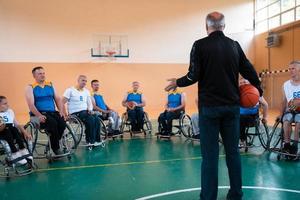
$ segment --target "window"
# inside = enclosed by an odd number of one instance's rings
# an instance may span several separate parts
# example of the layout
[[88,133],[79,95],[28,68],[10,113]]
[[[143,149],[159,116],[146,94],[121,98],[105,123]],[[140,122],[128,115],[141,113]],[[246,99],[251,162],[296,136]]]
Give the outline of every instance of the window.
[[281,12],[283,12],[292,8],[295,7],[295,0],[281,0]]
[[297,7],[296,12],[296,20],[300,20],[300,7]]
[[256,33],[260,33],[264,32],[268,30],[268,21],[266,20],[261,22],[260,22],[256,24]]
[[268,10],[269,9],[265,8],[260,10],[256,13],[256,17],[257,21],[261,21],[267,18],[268,16]]
[[286,12],[281,15],[281,23],[282,25],[285,24],[289,23],[295,20],[295,18],[294,14],[295,14],[294,10],[293,10]]
[[282,25],[292,22],[296,20],[300,20],[300,0],[256,0],[255,3],[256,3],[255,12],[255,32],[258,33],[264,32]]
[[275,16],[277,17],[270,18],[269,21],[269,29],[273,29],[274,28],[280,26],[280,16]]
[[281,14],[280,13],[280,1],[275,2],[277,3],[272,4],[267,8],[269,8],[268,11],[268,16],[271,17],[275,15]]

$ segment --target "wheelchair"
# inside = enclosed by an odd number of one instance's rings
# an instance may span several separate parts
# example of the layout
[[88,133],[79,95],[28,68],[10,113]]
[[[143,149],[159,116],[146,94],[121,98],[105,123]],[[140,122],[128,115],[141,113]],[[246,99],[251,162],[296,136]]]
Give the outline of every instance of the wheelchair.
[[[300,158],[300,153],[293,154],[287,153],[289,152],[284,151],[283,146],[284,148],[284,134],[283,123],[282,118],[280,119],[276,119],[276,120],[271,131],[268,143],[269,148],[268,149],[270,153],[274,153],[277,154],[277,160],[281,160],[282,158],[288,160],[299,160]],[[298,141],[298,150],[299,148],[300,144]],[[295,123],[292,123],[292,126],[295,126]],[[293,140],[291,140],[291,142],[296,142]],[[291,136],[293,135],[292,133]]]
[[34,158],[39,159],[44,159],[44,158],[48,159],[48,160],[50,164],[53,160],[61,158],[66,157],[70,160],[72,155],[75,151],[77,147],[77,141],[76,136],[77,138],[79,134],[75,131],[79,131],[76,129],[74,129],[74,125],[76,127],[77,126],[76,122],[73,117],[70,117],[66,123],[66,128],[64,132],[60,141],[60,147],[62,147],[64,153],[60,155],[53,155],[50,140],[50,136],[45,129],[41,129],[37,124],[32,121],[29,121],[24,127],[31,135],[33,139],[31,140],[33,141],[32,148],[32,154]]
[[[74,134],[76,142],[76,146],[84,147],[88,147],[91,151],[92,147],[88,145],[84,142],[85,140],[85,127],[83,122],[77,116],[72,114],[68,117],[67,126],[68,127],[71,129]],[[101,146],[104,147],[105,147],[105,141],[107,138],[108,136],[107,125],[99,116],[100,128],[100,136]]]
[[[12,157],[11,149],[8,143],[4,140],[0,140],[0,178],[6,178],[7,180],[11,178],[12,177],[16,177],[28,175],[32,173],[36,167],[32,159],[29,159],[29,156],[32,156],[31,151],[32,153],[32,143],[29,141],[25,141],[25,146],[28,150],[29,154],[26,155],[13,160],[12,161],[11,155]],[[17,165],[18,160],[19,161],[23,159],[26,159],[27,163],[25,165],[21,166]]]
[[249,120],[245,125],[245,131],[246,135],[245,146],[239,148],[244,148],[246,153],[247,151],[248,153],[248,149],[254,147],[258,147],[257,143],[259,142],[257,141],[258,139],[260,144],[266,151],[268,148],[269,134],[269,130],[267,124],[263,122],[259,115],[258,114],[254,116],[250,115],[247,117],[251,117],[254,119]]
[[[181,111],[179,118],[173,119],[172,124],[172,131],[171,135],[175,135],[179,136],[183,135],[187,138],[192,138],[193,134],[192,132],[191,117],[184,112],[186,111]],[[157,139],[159,139],[166,136],[158,134],[162,132],[162,127],[160,123],[158,126],[158,130]]]
[[[128,113],[126,112],[122,114],[121,121],[122,119],[120,130],[121,133],[128,132],[129,132],[131,137],[132,137],[137,134],[141,134],[139,133],[141,132],[133,132],[131,128],[131,124],[130,121],[128,117]],[[151,135],[152,131],[152,124],[147,113],[145,111],[144,114],[144,118],[142,131],[141,133],[144,133],[144,136]]]

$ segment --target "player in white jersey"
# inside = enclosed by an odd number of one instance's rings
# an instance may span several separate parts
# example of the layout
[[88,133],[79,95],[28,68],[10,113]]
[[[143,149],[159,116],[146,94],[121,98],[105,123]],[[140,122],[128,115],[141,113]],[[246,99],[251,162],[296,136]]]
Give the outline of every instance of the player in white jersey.
[[[1,122],[0,129],[0,140],[5,140],[8,144],[12,153],[11,158],[12,161],[20,157],[24,156],[29,155],[29,150],[25,147],[24,142],[24,138],[28,140],[31,140],[32,138],[30,134],[26,132],[26,130],[20,125],[19,124],[15,118],[15,116],[13,110],[9,108],[8,102],[5,96],[0,96],[0,115],[2,123]],[[22,159],[17,162],[17,163],[22,165],[27,163],[26,159]],[[14,140],[15,140],[18,146],[18,149],[16,146],[14,142]],[[26,158],[32,159],[32,155]],[[22,135],[20,133],[21,131]]]
[[[288,153],[292,154],[296,154],[298,150],[298,146],[300,126],[300,61],[294,61],[289,64],[289,70],[291,79],[285,82],[283,86],[283,97],[281,109],[281,114],[283,123],[284,135],[284,145],[283,150]],[[291,137],[292,127],[291,123],[295,123],[294,139],[291,145]]]

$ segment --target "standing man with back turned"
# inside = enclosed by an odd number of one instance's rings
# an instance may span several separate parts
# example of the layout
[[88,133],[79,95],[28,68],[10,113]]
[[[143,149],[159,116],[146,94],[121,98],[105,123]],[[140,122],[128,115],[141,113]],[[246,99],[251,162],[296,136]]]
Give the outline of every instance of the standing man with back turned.
[[241,200],[243,195],[242,190],[241,163],[238,146],[239,140],[239,125],[240,121],[239,108],[239,87],[238,85],[239,73],[258,89],[262,96],[262,91],[260,87],[260,82],[256,72],[252,65],[248,60],[238,42],[232,40],[224,35],[225,22],[224,15],[218,12],[214,12],[207,15],[206,20],[206,26],[208,37],[196,41],[193,45],[190,55],[190,62],[189,71],[186,76],[176,79],[175,78],[169,79],[170,82],[166,89],[168,91],[176,87],[185,87],[198,82],[199,116],[201,151],[203,159],[201,169],[201,187],[200,200],[216,200],[218,187],[218,162],[219,150],[218,139],[220,133],[223,141],[226,155],[226,160],[230,182],[230,188],[227,195],[227,200]]

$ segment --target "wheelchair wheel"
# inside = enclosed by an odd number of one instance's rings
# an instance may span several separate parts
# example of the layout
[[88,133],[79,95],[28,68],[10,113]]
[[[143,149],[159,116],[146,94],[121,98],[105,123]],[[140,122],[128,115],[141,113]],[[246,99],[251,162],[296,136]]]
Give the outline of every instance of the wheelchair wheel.
[[185,114],[182,114],[184,115],[180,118],[179,123],[180,130],[183,135],[187,138],[191,138],[191,133],[192,129],[191,124],[191,120],[190,116],[189,116]]
[[99,120],[100,124],[100,128],[101,126],[100,131],[101,142],[103,140],[106,140],[108,136],[108,132],[106,126],[106,125],[102,119]]
[[270,134],[269,140],[267,144],[267,146],[268,146],[270,150],[277,150],[275,149],[279,150],[280,148],[280,142],[282,139],[283,133],[283,129],[282,124],[278,119],[278,122],[277,120],[273,126],[272,130]]
[[259,126],[257,128],[259,139],[261,144],[266,151],[269,147],[268,146],[269,136],[269,132],[268,127],[265,123],[259,122]]
[[145,111],[144,115],[144,119],[143,130],[145,135],[150,135],[152,132],[152,125],[151,121],[150,121],[147,113]]
[[122,123],[121,121],[120,132],[123,133],[125,132],[125,128],[127,124],[127,117],[126,113],[123,113],[121,119]]
[[75,134],[73,131],[73,130],[68,124],[65,130],[61,140],[62,142],[62,146],[65,152],[70,152],[72,153],[77,148],[78,144]]
[[30,134],[31,134],[32,138],[32,145],[31,150],[32,152],[30,153],[34,154],[38,139],[38,128],[37,130],[32,122],[28,122],[24,127],[25,130]]
[[73,115],[72,115],[70,116],[69,117],[67,121],[67,128],[68,128],[70,132],[72,132],[76,140],[76,146],[81,142],[84,130],[83,131],[83,126],[82,122],[78,119],[79,118]]

